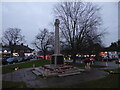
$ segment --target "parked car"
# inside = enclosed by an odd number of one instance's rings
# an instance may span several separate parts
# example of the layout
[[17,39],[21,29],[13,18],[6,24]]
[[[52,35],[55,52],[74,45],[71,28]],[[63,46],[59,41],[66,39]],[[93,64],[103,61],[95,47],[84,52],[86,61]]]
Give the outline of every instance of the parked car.
[[37,60],[43,60],[43,56],[37,56]]
[[16,57],[17,61],[18,62],[22,62],[24,59],[24,57]]
[[25,56],[24,59],[24,61],[26,61],[34,58],[32,57],[34,56]]
[[112,60],[119,60],[119,58],[114,58],[116,57],[112,58]]
[[9,63],[10,64],[18,62],[18,59],[15,57],[10,57],[12,58],[8,58],[6,61],[6,63]]
[[94,58],[86,58],[82,60],[84,63],[90,63],[95,62]]
[[12,57],[7,59],[6,62],[7,63],[13,63],[22,62],[24,58],[23,57],[15,56],[17,57]]
[[2,57],[2,65],[8,64],[7,63],[7,61],[6,60],[11,57],[7,56],[6,57]]

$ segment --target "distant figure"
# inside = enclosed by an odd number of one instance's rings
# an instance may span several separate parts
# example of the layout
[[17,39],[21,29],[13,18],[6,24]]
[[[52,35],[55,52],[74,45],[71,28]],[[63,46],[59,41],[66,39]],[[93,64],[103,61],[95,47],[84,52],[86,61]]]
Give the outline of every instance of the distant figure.
[[85,69],[88,71],[91,69],[90,64],[91,63],[87,63],[85,66]]

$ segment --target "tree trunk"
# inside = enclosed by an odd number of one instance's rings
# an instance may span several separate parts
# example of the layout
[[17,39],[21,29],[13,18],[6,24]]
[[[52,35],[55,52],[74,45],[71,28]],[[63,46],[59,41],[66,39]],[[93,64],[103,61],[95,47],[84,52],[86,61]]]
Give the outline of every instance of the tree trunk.
[[10,51],[11,51],[10,56],[11,57],[13,57],[13,46],[11,45],[9,45]]
[[77,62],[76,61],[76,55],[74,51],[72,55],[73,59],[73,63]]
[[46,60],[46,52],[44,52],[43,57],[44,55],[44,60]]
[[11,49],[10,57],[13,57],[13,50]]

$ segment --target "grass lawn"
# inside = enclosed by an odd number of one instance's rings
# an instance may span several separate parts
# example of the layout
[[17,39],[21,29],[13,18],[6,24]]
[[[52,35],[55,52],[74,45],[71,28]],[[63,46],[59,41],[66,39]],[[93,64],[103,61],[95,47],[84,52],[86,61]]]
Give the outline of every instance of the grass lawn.
[[25,68],[29,68],[33,66],[34,63],[35,67],[42,66],[40,65],[50,64],[50,60],[34,60],[36,61],[32,61],[23,63],[10,65],[3,67],[2,68],[2,74],[3,74],[14,71],[15,66],[16,67],[19,67],[20,69]]
[[[62,86],[48,87],[51,88],[119,88],[119,86],[120,80],[119,82],[120,78],[120,74],[109,74],[108,76],[101,79],[89,81],[88,82],[80,83],[75,85],[69,86]],[[106,71],[112,71],[110,70],[115,71],[120,71],[120,68],[116,68],[118,69],[111,69]]]
[[23,82],[18,82],[6,81],[2,81],[2,88],[26,88],[26,84]]
[[98,80],[96,80],[87,82],[79,84],[72,86],[70,87],[74,87],[75,89],[75,87],[84,88],[118,88],[119,86],[119,81],[120,77],[119,79],[120,75],[118,74],[111,74],[106,77]]
[[[107,77],[98,80],[89,81],[84,83],[80,83],[75,85],[71,85],[71,86],[62,86],[60,87],[60,86],[51,87],[51,88],[119,88],[119,80],[120,80],[120,75],[117,74],[114,74],[114,75],[113,74],[108,75]],[[50,88],[50,87],[49,88]]]
[[115,68],[117,69],[106,69],[103,71],[111,72],[109,71],[120,72],[120,68]]
[[[50,60],[34,60],[36,61],[32,61],[23,63],[10,65],[3,67],[2,68],[2,74],[8,73],[14,71],[14,68],[19,67],[20,69],[25,68],[29,68],[33,66],[34,63],[35,67],[37,67],[43,65],[50,64]],[[67,64],[79,67],[83,67],[86,65],[83,63],[84,64],[78,63],[66,62]],[[91,67],[97,68],[101,68],[106,66],[95,65],[91,65]]]

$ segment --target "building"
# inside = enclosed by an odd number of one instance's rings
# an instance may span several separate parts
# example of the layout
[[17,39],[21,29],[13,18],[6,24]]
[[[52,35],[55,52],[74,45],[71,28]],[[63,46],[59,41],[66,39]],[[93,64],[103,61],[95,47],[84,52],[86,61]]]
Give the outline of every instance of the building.
[[13,52],[12,55],[13,56],[29,56],[33,54],[31,53],[35,50],[28,47],[28,45],[26,46],[27,45],[23,45],[23,43],[20,45],[12,45],[12,50],[11,49],[9,46],[2,46],[2,57],[9,56],[11,55],[11,51]]

